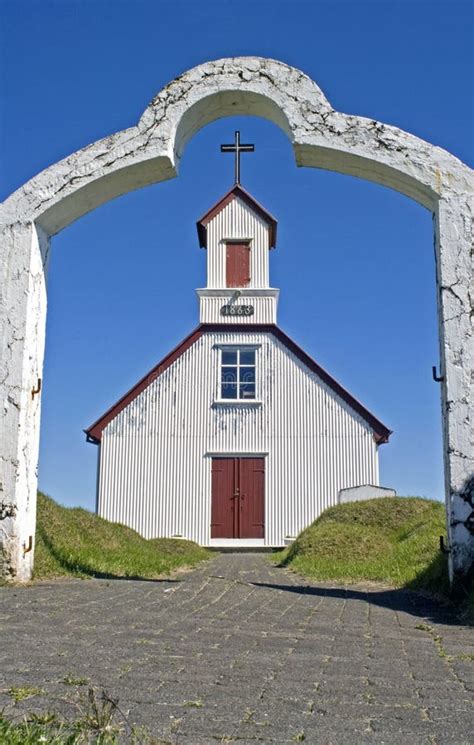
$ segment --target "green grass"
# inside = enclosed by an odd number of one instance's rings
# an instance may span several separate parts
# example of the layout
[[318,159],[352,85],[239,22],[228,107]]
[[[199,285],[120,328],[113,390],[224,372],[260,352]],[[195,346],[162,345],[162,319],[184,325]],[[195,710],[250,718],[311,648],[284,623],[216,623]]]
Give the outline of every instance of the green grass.
[[10,688],[8,692],[11,698],[16,702],[22,701],[29,698],[39,695],[41,695],[42,691],[41,689],[34,687],[25,686],[23,687],[14,687]]
[[[413,497],[395,497],[352,503],[329,508],[311,525],[299,535],[293,544],[277,556],[280,563],[305,576],[316,580],[349,583],[364,581],[382,582],[394,586],[426,591],[441,596],[449,597],[449,587],[446,556],[439,551],[439,536],[445,533],[445,506],[439,502]],[[474,595],[471,590],[471,595],[463,597],[465,612],[474,614]]]
[[118,700],[111,697],[105,690],[89,687],[87,691],[77,690],[74,696],[64,700],[70,710],[72,705],[76,715],[65,717],[53,711],[46,710],[42,712],[26,712],[18,713],[12,718],[5,714],[5,710],[0,711],[0,745],[38,745],[42,743],[49,745],[121,745],[125,743],[132,745],[177,745],[179,741],[179,730],[181,719],[172,718],[167,728],[169,736],[162,737],[152,733],[148,727],[135,725],[129,720],[128,712],[121,709]]
[[210,556],[207,550],[190,541],[174,539],[160,539],[146,540],[133,530],[122,525],[109,522],[81,508],[66,508],[59,505],[46,495],[38,493],[38,502],[34,579],[44,579],[66,576],[156,579],[182,567],[191,567]]
[[119,707],[119,702],[109,696],[106,691],[100,692],[92,687],[85,692],[77,691],[75,697],[64,702],[74,703],[77,716],[66,719],[53,711],[24,713],[20,721],[17,716],[12,720],[5,715],[4,711],[0,712],[0,744],[5,745],[38,745],[43,742],[52,745],[119,745],[124,742],[134,745],[172,745],[169,741],[153,737],[146,728],[137,728],[129,723],[126,716]]

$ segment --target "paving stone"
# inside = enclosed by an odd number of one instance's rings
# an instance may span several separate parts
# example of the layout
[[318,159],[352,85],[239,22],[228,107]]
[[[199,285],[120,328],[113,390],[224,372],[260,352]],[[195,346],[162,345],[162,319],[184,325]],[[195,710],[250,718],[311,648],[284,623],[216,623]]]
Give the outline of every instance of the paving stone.
[[[299,735],[315,745],[343,745],[347,743],[446,745],[467,743],[474,726],[472,708],[473,630],[461,624],[446,608],[421,599],[409,592],[369,587],[342,587],[308,583],[287,571],[273,567],[266,556],[251,554],[223,554],[174,582],[107,581],[95,580],[36,584],[27,588],[0,588],[0,629],[10,642],[0,647],[0,707],[10,716],[22,717],[26,712],[54,710],[70,716],[92,685],[99,696],[102,688],[117,699],[128,723],[147,727],[153,736],[184,745],[208,745],[236,738],[235,742],[293,743]],[[8,690],[13,687],[37,687],[45,692],[15,704]],[[65,678],[88,678],[85,686],[65,685]],[[440,655],[439,642],[448,656]]]

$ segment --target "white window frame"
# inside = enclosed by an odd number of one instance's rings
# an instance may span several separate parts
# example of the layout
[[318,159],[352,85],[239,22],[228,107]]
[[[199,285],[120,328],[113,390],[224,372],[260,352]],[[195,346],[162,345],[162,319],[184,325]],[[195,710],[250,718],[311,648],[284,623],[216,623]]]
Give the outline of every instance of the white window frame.
[[[260,344],[235,343],[229,344],[217,345],[218,355],[218,363],[217,386],[215,401],[216,404],[221,404],[235,406],[261,405],[262,402],[260,397],[261,381],[259,374],[259,369],[261,369],[260,358]],[[226,366],[222,362],[222,355],[223,351],[237,351],[235,350],[251,351],[255,352],[255,398],[222,398],[222,368]],[[240,368],[240,356],[239,354],[237,365],[229,365],[229,367],[237,367],[238,372]],[[247,367],[250,365],[241,365]]]

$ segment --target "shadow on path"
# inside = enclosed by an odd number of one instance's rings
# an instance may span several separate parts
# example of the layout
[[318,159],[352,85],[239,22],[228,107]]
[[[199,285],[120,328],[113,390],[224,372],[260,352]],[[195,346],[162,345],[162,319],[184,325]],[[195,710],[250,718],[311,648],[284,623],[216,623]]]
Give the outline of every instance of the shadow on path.
[[251,582],[252,586],[318,597],[323,597],[337,599],[362,601],[395,611],[405,612],[420,618],[428,619],[440,624],[465,626],[465,625],[456,615],[452,608],[433,599],[425,597],[413,591],[404,589],[371,590],[353,589],[342,587],[332,587],[283,584],[260,582]]

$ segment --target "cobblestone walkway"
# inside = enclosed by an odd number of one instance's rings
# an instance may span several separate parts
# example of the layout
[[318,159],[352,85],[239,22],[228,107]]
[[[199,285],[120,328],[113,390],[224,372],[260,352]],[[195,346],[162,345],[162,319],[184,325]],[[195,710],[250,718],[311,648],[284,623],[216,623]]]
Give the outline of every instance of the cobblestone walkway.
[[[273,568],[266,556],[255,554],[223,554],[176,581],[72,580],[13,589],[0,588],[0,704],[10,716],[33,710],[67,710],[81,691],[87,693],[86,681],[116,697],[129,722],[148,727],[155,737],[172,744],[245,743],[366,743],[452,745],[473,742],[474,631],[460,624],[442,607],[405,592],[390,589],[312,585],[285,570]],[[42,693],[15,704],[9,691],[13,688],[38,688]]]

